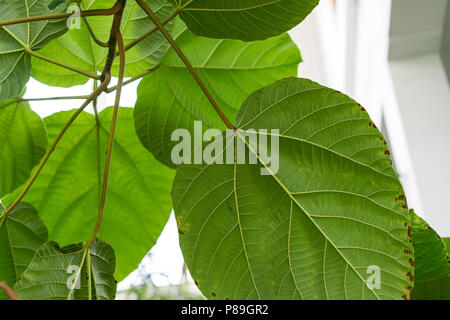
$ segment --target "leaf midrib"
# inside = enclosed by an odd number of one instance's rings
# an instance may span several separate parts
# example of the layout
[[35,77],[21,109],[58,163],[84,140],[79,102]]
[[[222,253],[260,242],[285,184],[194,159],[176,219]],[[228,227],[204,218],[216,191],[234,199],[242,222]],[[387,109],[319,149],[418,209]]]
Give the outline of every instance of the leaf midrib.
[[[279,185],[286,193],[290,198],[298,207],[308,218],[322,235],[325,239],[327,241],[332,245],[342,258],[352,269],[361,280],[364,285],[365,281],[361,276],[356,270],[354,266],[352,265],[338,248],[331,240],[311,216],[307,210],[299,203],[288,189],[278,178],[268,166],[262,160],[256,151],[252,149],[252,148],[246,140],[244,136],[244,139],[239,132],[239,130],[236,130],[237,137],[238,137],[246,144],[248,149],[255,155],[260,163],[271,173],[270,175]],[[382,300],[380,298],[372,288],[368,287],[368,288],[378,300]],[[326,289],[326,285],[324,282],[325,287]],[[236,160],[235,165],[236,167]]]

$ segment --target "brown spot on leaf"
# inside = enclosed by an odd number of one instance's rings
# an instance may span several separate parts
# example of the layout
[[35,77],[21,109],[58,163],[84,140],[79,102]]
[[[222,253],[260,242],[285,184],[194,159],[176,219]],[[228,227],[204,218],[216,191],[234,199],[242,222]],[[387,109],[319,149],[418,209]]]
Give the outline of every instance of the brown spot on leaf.
[[384,154],[386,155],[390,155],[390,151],[389,150],[385,150]]
[[179,230],[179,234],[184,235],[184,232],[181,230]]
[[408,235],[411,239],[412,235],[412,230],[410,226],[408,226]]
[[216,293],[214,292],[213,292],[210,294],[214,297],[216,297]]
[[196,281],[198,280],[194,281],[195,284],[198,288],[198,281]]
[[412,266],[414,266],[414,262],[412,258],[409,259],[409,264]]
[[402,295],[402,299],[404,300],[408,300],[407,296],[406,295]]

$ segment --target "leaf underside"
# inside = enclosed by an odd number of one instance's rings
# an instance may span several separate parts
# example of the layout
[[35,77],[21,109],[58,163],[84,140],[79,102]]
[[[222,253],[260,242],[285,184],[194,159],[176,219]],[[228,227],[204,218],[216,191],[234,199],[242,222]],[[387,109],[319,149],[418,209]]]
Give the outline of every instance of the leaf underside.
[[[0,101],[6,100],[15,97],[19,95],[29,79],[31,72],[31,66],[30,57],[24,48],[30,48],[36,50],[43,48],[48,42],[64,33],[67,29],[66,24],[66,19],[60,20],[47,20],[4,26],[0,27],[0,41],[1,45],[0,50],[0,77]],[[50,10],[49,6],[53,0],[11,0],[7,1],[0,1],[0,21],[36,16],[60,12],[64,9],[64,6],[59,6],[54,10]]]
[[[17,294],[21,299],[28,300],[86,300],[90,298],[94,300],[114,300],[116,291],[117,282],[114,278],[115,264],[115,253],[111,246],[97,238],[88,251],[80,244],[68,246],[61,249],[57,243],[50,241],[44,244],[36,253],[27,269],[21,276],[14,289]],[[91,288],[91,293],[89,296],[89,288]],[[71,275],[74,277],[70,280]]]
[[[140,261],[156,242],[169,217],[171,211],[170,188],[174,173],[171,169],[166,168],[153,158],[140,143],[134,131],[132,109],[128,108],[120,108],[112,159],[105,212],[98,236],[112,246],[117,253],[117,279],[121,280],[137,267]],[[112,108],[107,108],[99,114],[99,144],[97,138],[97,127],[95,117],[87,113],[82,113],[65,134],[24,200],[34,206],[39,212],[41,218],[49,229],[50,239],[56,241],[62,246],[87,240],[94,227],[97,219],[101,181],[103,174],[112,115]],[[49,141],[53,141],[74,111],[55,113],[44,119],[48,131]],[[14,200],[17,194],[12,194],[3,203],[9,203]]]
[[[222,109],[229,119],[234,119],[237,113],[238,108],[251,93],[277,80],[297,74],[298,65],[301,61],[300,52],[287,34],[269,40],[249,43],[233,40],[216,40],[196,36],[186,29],[185,24],[178,20],[174,30],[174,36],[177,43],[186,55]],[[163,60],[159,69],[142,80],[138,88],[138,94],[135,110],[135,124],[137,133],[143,145],[151,151],[156,158],[169,167],[176,167],[171,159],[171,151],[177,142],[171,141],[171,136],[174,130],[184,128],[194,133],[194,120],[202,121],[203,129],[214,128],[225,129],[225,127],[205,96],[172,48]]]
[[[48,233],[46,228],[39,218],[35,209],[29,205],[24,203],[19,203],[8,215],[0,226],[0,280],[5,282],[12,287],[31,261],[35,253],[48,239]],[[3,291],[0,291],[0,300],[7,298]]]
[[36,113],[32,111],[28,103],[14,103],[11,99],[4,102],[0,102],[0,165],[1,169],[0,174],[0,198],[12,191],[27,180],[33,168],[40,160],[44,154],[47,148],[47,133],[42,120]]
[[[181,165],[177,171],[172,193],[174,208],[179,227],[181,248],[192,276],[206,297],[218,299],[407,299],[412,287],[410,276],[413,272],[412,240],[408,234],[409,217],[401,185],[391,166],[391,162],[384,139],[362,107],[346,96],[308,80],[292,78],[280,81],[252,94],[241,107],[235,123],[239,128],[235,140],[242,139],[243,129],[279,129],[279,171],[268,175],[260,175],[261,163],[253,165],[232,164],[228,165]],[[381,272],[381,285],[378,290],[365,284],[369,276],[367,268],[376,265]]]
[[[53,41],[38,53],[54,60],[60,61],[88,72],[95,73],[102,71],[109,48],[99,47],[93,40],[85,23],[82,18],[79,29],[71,29],[64,35]],[[127,51],[125,77],[133,77],[158,64],[167,51],[169,45],[160,32],[156,32],[146,38],[134,47]],[[48,85],[63,87],[70,87],[86,83],[89,79],[72,71],[33,57],[32,61],[34,78]],[[136,39],[154,27],[153,23],[134,1],[128,1],[123,14],[121,29],[125,45]],[[86,18],[98,38],[104,42],[108,41],[112,17],[96,16]],[[145,1],[153,9],[160,20],[165,20],[175,9],[168,0]],[[81,6],[83,10],[102,9],[112,7],[115,2],[111,0],[105,1],[96,0],[88,2],[83,2]],[[112,73],[117,76],[118,72],[118,58],[112,66]],[[169,22],[165,27],[170,31],[174,22]]]
[[221,0],[217,1],[203,0],[173,0],[181,10],[181,16],[188,26],[190,30],[199,35],[209,37],[216,38],[237,39],[247,41],[261,40],[278,35],[289,30],[299,24],[315,7],[320,0],[245,0],[229,1]]
[[415,284],[412,293],[412,299],[417,300],[450,300],[450,258],[448,255],[448,246],[446,249],[445,239],[441,239],[437,233],[421,218],[411,210],[412,230],[413,242],[415,254]]

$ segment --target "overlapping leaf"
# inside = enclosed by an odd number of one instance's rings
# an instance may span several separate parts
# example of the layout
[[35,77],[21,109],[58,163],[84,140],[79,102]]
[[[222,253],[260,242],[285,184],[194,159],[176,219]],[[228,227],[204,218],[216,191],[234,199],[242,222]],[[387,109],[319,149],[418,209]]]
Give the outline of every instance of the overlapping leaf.
[[450,300],[450,260],[445,242],[439,236],[424,220],[419,217],[411,210],[412,230],[413,242],[415,254],[415,283],[411,298],[418,300],[432,300],[436,299],[443,300]]
[[42,119],[30,109],[29,103],[16,102],[8,100],[4,102],[0,102],[0,164],[1,168],[0,173],[0,198],[12,191],[27,180],[33,167],[38,163],[45,152],[47,148],[47,134]]
[[235,1],[219,0],[212,1],[208,0],[173,0],[181,10],[181,16],[191,31],[201,36],[216,38],[236,39],[248,41],[260,40],[279,35],[289,30],[301,22],[314,8],[318,4],[319,0],[239,0]]
[[[362,107],[346,96],[308,80],[292,78],[278,82],[252,94],[241,107],[235,123],[239,127],[234,140],[243,140],[244,129],[278,129],[280,133],[272,132],[258,134],[259,138],[279,139],[279,170],[271,169],[268,175],[261,175],[260,168],[269,168],[260,160],[255,164],[223,164],[183,165],[178,168],[172,192],[174,208],[179,227],[181,248],[192,276],[207,298],[227,299],[407,299],[412,288],[413,250],[408,229],[410,221],[401,185],[391,166],[389,154],[383,138]],[[372,270],[379,270],[378,286],[369,281]],[[247,153],[256,154],[256,149],[246,148]]]
[[[249,43],[233,40],[217,40],[199,37],[189,32],[181,21],[177,21],[174,32],[177,43],[186,55],[224,112],[230,119],[234,119],[238,109],[250,93],[268,84],[285,77],[296,75],[301,58],[299,51],[287,34],[269,40]],[[170,140],[174,129],[185,128],[194,133],[194,120],[202,121],[203,129],[212,128],[224,129],[225,127],[192,76],[173,50],[169,50],[159,69],[142,80],[138,89],[138,97],[135,110],[136,130],[143,144],[161,161],[170,167],[174,167],[171,157],[171,149],[177,143]]]
[[14,288],[17,294],[21,299],[30,300],[113,300],[115,297],[117,282],[114,278],[115,264],[115,253],[111,246],[96,238],[90,248],[86,249],[80,244],[67,246],[61,249],[57,243],[51,241],[46,243],[37,251],[30,264],[18,281]]
[[[64,33],[67,29],[65,20],[46,20],[5,26],[0,27],[0,101],[6,100],[10,98],[18,96],[29,79],[31,71],[30,55],[26,52],[26,48],[37,50],[45,46],[48,42]],[[0,1],[0,21],[36,16],[59,12],[64,9],[64,5],[58,6],[54,10],[50,10],[48,6],[53,0],[11,0],[7,1]]]
[[[12,287],[31,261],[35,253],[48,239],[48,233],[46,228],[39,218],[35,209],[29,205],[24,203],[20,203],[5,217],[1,217],[1,208],[0,212],[0,281],[5,281]],[[0,292],[0,299],[7,299],[3,292]]]
[[[137,267],[140,261],[155,243],[167,220],[171,211],[170,188],[173,177],[173,172],[159,163],[140,143],[134,131],[132,109],[121,107],[113,152],[105,214],[99,234],[100,239],[109,242],[117,253],[117,270],[116,277],[120,280]],[[71,243],[84,241],[88,238],[94,227],[98,211],[100,180],[103,173],[112,114],[112,108],[108,108],[99,114],[100,127],[97,127],[95,117],[86,113],[81,114],[63,137],[25,199],[37,209],[41,218],[49,229],[50,239],[56,241],[63,246]],[[73,112],[60,112],[45,119],[50,141],[53,141]],[[7,200],[7,204],[15,198],[11,196]],[[98,144],[97,133],[100,139]]]
[[[53,41],[39,53],[45,56],[88,72],[95,73],[102,70],[107,55],[108,49],[97,45],[91,37],[84,20],[80,20],[80,29],[71,29],[63,36]],[[155,32],[127,51],[126,68],[125,76],[130,77],[135,76],[158,64],[168,49],[168,44],[164,37],[159,32]],[[32,58],[33,77],[42,82],[49,85],[68,87],[86,83],[88,78],[71,71],[44,61]],[[128,1],[123,14],[121,29],[126,45],[154,28],[153,23],[134,1]],[[87,17],[89,23],[97,37],[104,42],[108,40],[112,21],[111,17],[97,17]],[[165,20],[175,9],[168,0],[146,1],[154,11],[161,21]],[[116,1],[112,0],[104,1],[83,1],[80,7],[84,10],[111,8]],[[112,70],[115,75],[118,71],[118,62],[116,61],[113,66]],[[169,31],[173,27],[171,22],[165,26]]]

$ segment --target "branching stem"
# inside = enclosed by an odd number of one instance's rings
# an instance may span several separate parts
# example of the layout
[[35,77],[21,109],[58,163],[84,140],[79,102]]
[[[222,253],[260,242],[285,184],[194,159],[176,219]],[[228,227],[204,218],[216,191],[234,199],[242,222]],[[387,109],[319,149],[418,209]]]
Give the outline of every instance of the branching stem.
[[119,75],[112,120],[108,143],[108,147],[107,151],[101,195],[99,210],[96,224],[94,230],[91,235],[85,246],[86,248],[90,247],[95,239],[98,232],[100,228],[105,208],[107,191],[108,185],[114,140],[118,117],[121,96],[121,92],[123,85],[123,81],[125,69],[125,54],[123,40],[121,33],[117,30],[116,37],[119,49],[120,57]]
[[105,76],[105,80],[101,84],[89,97],[83,104],[71,117],[59,134],[47,152],[31,178],[27,183],[24,189],[14,202],[10,205],[4,213],[3,220],[25,196],[39,175],[51,155],[55,149],[57,145],[71,125],[87,106],[105,90],[110,82],[111,78],[111,74],[109,73]]
[[95,79],[100,79],[100,76],[68,65],[58,61],[56,61],[40,54],[34,51],[29,48],[25,48],[26,52],[33,56],[37,58],[56,65],[75,72],[90,78]]
[[[66,19],[73,15],[73,13],[58,13],[56,14],[52,14],[21,18],[14,19],[2,21],[0,21],[0,27],[11,25],[38,21],[58,19]],[[120,4],[116,3],[113,7],[108,9],[104,9],[90,10],[80,11],[80,17],[97,16],[107,16],[114,15],[120,8]]]
[[227,127],[233,129],[237,129],[229,120],[223,112],[199,76],[189,61],[170,34],[159,20],[155,14],[149,6],[142,0],[135,0],[139,5],[147,14],[168,41],[172,47],[176,52],[196,81],[210,102],[213,107]]
[[[125,46],[125,51],[128,51],[140,42],[155,32],[159,30],[157,27],[155,27],[131,42]],[[175,18],[179,13],[179,10],[177,9],[165,20],[162,23],[162,25],[165,25]],[[118,55],[119,53],[115,54]]]

